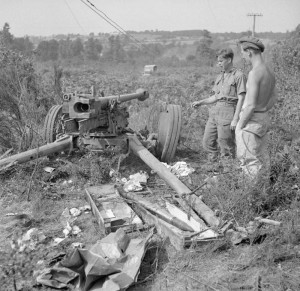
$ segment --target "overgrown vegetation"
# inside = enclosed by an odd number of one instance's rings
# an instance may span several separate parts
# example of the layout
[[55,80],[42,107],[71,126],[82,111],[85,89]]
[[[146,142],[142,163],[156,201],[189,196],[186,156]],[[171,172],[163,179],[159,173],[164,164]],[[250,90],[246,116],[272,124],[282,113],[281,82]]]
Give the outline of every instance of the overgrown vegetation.
[[[270,131],[269,150],[271,154],[272,168],[270,183],[259,187],[247,184],[238,172],[237,162],[220,163],[218,175],[207,171],[204,165],[206,161],[201,146],[202,133],[207,119],[207,108],[202,108],[197,111],[191,109],[190,102],[209,95],[216,72],[212,64],[214,49],[220,45],[214,42],[209,32],[201,32],[201,41],[189,46],[171,44],[150,46],[143,50],[132,49],[124,50],[124,40],[117,37],[109,37],[107,46],[93,39],[91,34],[85,44],[78,38],[41,42],[36,53],[32,53],[32,48],[26,39],[15,39],[9,32],[9,26],[5,25],[0,34],[1,45],[0,50],[0,154],[11,147],[17,152],[41,143],[42,122],[51,105],[60,103],[61,91],[85,90],[93,84],[106,95],[134,92],[139,86],[150,90],[151,97],[143,103],[129,102],[130,126],[137,131],[147,126],[155,132],[158,112],[165,103],[181,104],[183,114],[183,129],[177,159],[185,159],[197,169],[188,183],[191,188],[196,188],[208,177],[216,176],[216,184],[207,189],[203,189],[201,194],[205,203],[215,210],[223,221],[233,220],[237,225],[244,226],[257,216],[269,217],[284,222],[280,228],[268,228],[266,237],[260,244],[251,239],[248,244],[232,247],[228,242],[212,243],[206,246],[194,247],[179,253],[165,246],[156,252],[155,273],[145,284],[156,290],[182,290],[186,288],[193,290],[239,290],[246,287],[250,290],[299,290],[299,260],[300,224],[299,217],[300,195],[300,155],[299,117],[300,37],[300,26],[279,42],[268,47],[266,58],[275,71],[280,100],[272,112],[273,125]],[[56,223],[64,207],[87,185],[105,183],[110,179],[109,170],[116,167],[117,159],[76,153],[72,156],[50,161],[46,159],[20,166],[0,177],[2,186],[0,193],[3,203],[2,212],[19,211],[19,204],[33,216],[32,223],[37,226],[46,225],[46,234],[52,238],[60,232]],[[28,264],[32,254],[20,254],[12,251],[3,253],[3,258],[11,257],[4,277],[8,286],[33,274],[33,264]],[[153,60],[158,66],[158,72],[150,77],[142,77],[143,62]],[[89,233],[86,242],[92,242],[97,239],[95,227],[90,230],[85,226]],[[121,170],[128,174],[135,169],[128,159]],[[45,165],[56,167],[51,176],[42,171]],[[72,189],[61,187],[64,180],[72,180]],[[38,250],[35,258],[46,259],[42,251]],[[26,228],[22,224],[14,228],[23,232]],[[186,58],[176,58],[176,52],[181,52]],[[149,56],[148,49],[155,52],[155,56]],[[10,234],[14,233],[13,228],[9,228]],[[137,291],[143,285],[136,285]],[[62,249],[67,250],[68,243]],[[134,167],[141,166],[134,162]],[[100,52],[106,60],[101,59]],[[26,267],[31,270],[22,271]]]

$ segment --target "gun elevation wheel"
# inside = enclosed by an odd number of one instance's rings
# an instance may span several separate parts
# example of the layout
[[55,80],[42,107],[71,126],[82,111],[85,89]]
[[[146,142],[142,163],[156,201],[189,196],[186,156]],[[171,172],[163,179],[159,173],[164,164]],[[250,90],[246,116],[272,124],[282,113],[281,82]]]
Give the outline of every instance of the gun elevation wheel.
[[46,116],[44,124],[44,138],[47,143],[51,143],[55,141],[57,136],[59,133],[63,133],[62,118],[62,105],[56,105],[51,107],[51,108]]
[[178,105],[168,104],[166,111],[161,113],[159,117],[158,128],[158,135],[157,152],[159,156],[161,161],[168,163],[171,162],[175,154],[179,139],[180,135],[181,127],[181,107]]

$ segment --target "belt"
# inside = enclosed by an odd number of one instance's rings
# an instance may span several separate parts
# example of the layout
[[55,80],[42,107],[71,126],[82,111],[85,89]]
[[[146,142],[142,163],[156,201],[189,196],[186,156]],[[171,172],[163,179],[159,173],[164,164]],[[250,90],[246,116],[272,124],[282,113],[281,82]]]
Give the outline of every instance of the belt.
[[254,110],[254,113],[265,113],[269,110]]
[[233,98],[223,97],[219,99],[218,100],[218,101],[223,102],[229,102],[234,104],[235,103],[236,104],[238,100],[237,98]]

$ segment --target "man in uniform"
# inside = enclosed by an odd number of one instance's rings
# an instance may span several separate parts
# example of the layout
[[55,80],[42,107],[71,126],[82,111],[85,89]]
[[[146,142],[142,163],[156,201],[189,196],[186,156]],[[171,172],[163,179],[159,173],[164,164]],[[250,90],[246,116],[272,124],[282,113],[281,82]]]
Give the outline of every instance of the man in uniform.
[[217,63],[220,68],[221,66],[222,72],[217,77],[213,89],[214,95],[207,98],[192,103],[193,108],[203,105],[216,104],[209,110],[209,118],[206,125],[203,140],[203,146],[205,150],[209,152],[209,159],[212,161],[217,161],[219,153],[218,147],[219,145],[221,157],[228,156],[234,157],[235,153],[235,148],[234,131],[238,122],[239,115],[244,99],[246,91],[246,76],[240,71],[233,67],[233,60],[234,54],[231,48],[226,48],[219,51],[217,55]]
[[242,58],[252,64],[252,70],[249,72],[247,84],[247,91],[238,123],[236,129],[237,156],[241,162],[241,167],[246,175],[252,180],[257,178],[259,173],[263,176],[268,177],[270,162],[267,146],[268,135],[267,133],[270,123],[268,112],[274,105],[277,99],[277,93],[275,87],[275,79],[274,74],[265,63],[262,54],[265,48],[262,42],[258,39],[254,37],[244,37],[239,40],[241,47]]

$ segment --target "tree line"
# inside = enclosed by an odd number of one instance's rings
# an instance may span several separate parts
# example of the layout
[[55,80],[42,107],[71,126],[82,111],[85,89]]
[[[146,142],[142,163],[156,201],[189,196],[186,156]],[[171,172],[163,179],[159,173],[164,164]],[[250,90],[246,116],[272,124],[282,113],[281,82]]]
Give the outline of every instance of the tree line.
[[[48,40],[43,39],[35,45],[30,41],[29,37],[24,37],[18,38],[13,36],[10,32],[10,26],[6,22],[0,32],[2,44],[11,49],[22,53],[25,55],[34,54],[37,61],[75,60],[73,59],[91,60],[96,61],[100,59],[106,61],[137,63],[140,59],[143,62],[153,62],[164,55],[167,51],[175,47],[179,47],[183,44],[172,42],[155,42],[145,44],[139,41],[134,41],[130,38],[130,34],[126,36],[122,35],[114,35],[102,34],[97,37],[92,33],[85,39],[79,36],[72,35],[65,38],[55,38]],[[214,58],[214,51],[211,47],[213,41],[210,32],[204,30],[193,35],[202,36],[193,44],[196,48],[193,55],[188,56],[186,60],[192,62],[199,61],[210,64]],[[171,57],[173,61],[179,62],[179,59],[175,56]]]
[[10,32],[10,27],[8,23],[5,23],[2,30],[0,32],[1,43],[8,48],[23,53],[24,55],[35,54],[37,61],[53,61],[65,59],[75,59],[73,58],[92,60],[98,60],[104,54],[104,58],[108,60],[119,61],[125,61],[125,56],[121,38],[117,35],[108,37],[108,47],[104,53],[103,50],[104,47],[100,40],[91,35],[87,40],[83,40],[79,37],[73,39],[69,38],[56,40],[57,39],[41,40],[35,48],[29,37],[22,37],[18,38],[13,36]]
[[[10,32],[10,26],[7,22],[0,31],[2,42],[8,47],[16,51],[21,52],[26,55],[34,53],[37,61],[78,60],[89,60],[96,61],[100,60],[107,61],[112,61],[116,63],[125,62],[129,62],[132,64],[139,62],[148,63],[152,63],[160,61],[165,61],[169,58],[170,63],[180,64],[180,61],[176,54],[169,56],[168,52],[174,48],[179,48],[187,45],[183,42],[177,41],[171,38],[178,37],[193,37],[194,52],[187,55],[185,61],[192,64],[207,65],[212,65],[215,60],[216,49],[219,43],[229,39],[237,39],[243,35],[249,34],[252,32],[231,33],[211,33],[206,30],[166,31],[145,31],[146,34],[156,34],[155,42],[149,43],[143,43],[140,41],[133,41],[131,35],[140,35],[136,32],[128,32],[128,36],[120,35],[98,34],[90,33],[87,38],[79,35],[70,35],[63,37],[63,35],[55,36],[51,40],[42,39],[34,44],[31,42],[29,37],[14,37]],[[275,33],[269,32],[260,36],[269,37],[274,40],[282,39],[289,34]]]

